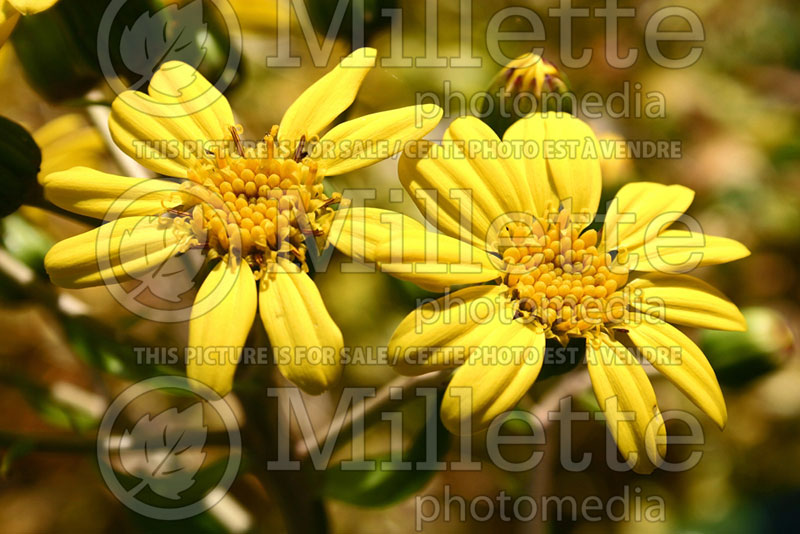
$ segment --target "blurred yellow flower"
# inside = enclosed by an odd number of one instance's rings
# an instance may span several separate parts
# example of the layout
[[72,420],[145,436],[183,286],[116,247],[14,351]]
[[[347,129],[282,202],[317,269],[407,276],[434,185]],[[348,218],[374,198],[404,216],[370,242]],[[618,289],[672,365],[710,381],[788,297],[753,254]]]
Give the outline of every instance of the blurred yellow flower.
[[101,166],[107,154],[107,150],[102,137],[96,128],[88,124],[81,114],[66,114],[50,121],[31,134],[42,152],[42,163],[40,174],[43,176],[78,165],[97,168]]
[[[565,344],[572,338],[585,338],[587,363],[596,396],[621,451],[638,472],[650,472],[665,452],[664,425],[650,381],[633,352],[637,352],[676,385],[720,426],[726,424],[726,407],[715,375],[703,353],[685,334],[667,322],[706,328],[743,331],[746,322],[736,306],[705,282],[682,273],[700,266],[732,261],[750,254],[738,241],[670,228],[689,206],[695,194],[689,188],[648,183],[625,184],[609,206],[601,233],[588,228],[597,213],[602,187],[597,139],[588,125],[572,117],[534,114],[515,122],[501,140],[487,125],[473,117],[459,118],[450,125],[441,144],[427,143],[416,158],[404,153],[399,164],[400,181],[429,222],[443,233],[433,233],[411,218],[387,210],[356,208],[343,212],[329,238],[345,254],[377,264],[382,270],[436,292],[455,286],[469,285],[418,308],[404,319],[393,334],[389,349],[401,374],[415,375],[457,366],[440,409],[446,427],[457,434],[467,422],[473,430],[484,428],[497,416],[513,408],[536,380],[545,359],[545,339],[554,338]],[[502,361],[503,348],[521,348],[525,357],[515,357]],[[539,149],[534,156],[518,150],[531,142]],[[464,401],[463,390],[472,392],[469,402]]]
[[[54,284],[77,288],[130,279],[193,247],[207,248],[209,259],[222,258],[198,289],[189,326],[189,347],[217,351],[217,357],[190,360],[186,373],[224,394],[230,391],[236,366],[258,309],[273,349],[283,351],[277,365],[287,378],[309,393],[321,393],[340,376],[341,333],[326,309],[317,288],[306,272],[306,239],[317,239],[322,246],[338,195],[329,197],[323,190],[322,179],[367,166],[401,151],[405,143],[422,137],[438,123],[441,113],[429,106],[411,106],[364,116],[329,129],[318,142],[327,148],[322,154],[307,154],[323,130],[352,103],[365,76],[375,64],[376,50],[367,48],[355,51],[303,93],[261,143],[249,144],[242,140],[228,101],[201,75],[185,63],[170,62],[163,65],[150,82],[149,95],[129,90],[114,101],[109,123],[113,139],[123,151],[153,171],[179,180],[129,178],[78,167],[43,178],[46,199],[61,207],[87,216],[116,219],[94,230],[55,244],[44,262]],[[335,356],[316,365],[303,358],[302,349],[325,348]],[[383,144],[391,150],[379,153],[355,147]]]
[[[42,160],[39,175],[44,176],[56,172],[65,170],[77,165],[95,168],[102,167],[108,152],[103,139],[97,129],[90,125],[81,114],[67,114],[56,118],[34,131],[32,135],[42,154]],[[50,218],[51,212],[32,206],[22,205],[19,212],[38,226],[51,232],[63,231],[63,221]]]
[[2,46],[11,34],[18,20],[20,15],[32,15],[43,11],[53,6],[59,0],[0,0],[0,46]]
[[254,2],[251,0],[231,0],[231,4],[244,31],[265,32],[276,31],[278,27],[277,21],[278,13],[278,1]]

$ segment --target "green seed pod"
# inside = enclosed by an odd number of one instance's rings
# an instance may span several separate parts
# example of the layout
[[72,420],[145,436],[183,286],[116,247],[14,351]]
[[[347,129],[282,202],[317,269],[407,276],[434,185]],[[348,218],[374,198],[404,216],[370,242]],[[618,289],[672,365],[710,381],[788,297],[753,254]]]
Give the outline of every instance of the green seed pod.
[[37,177],[41,164],[41,151],[29,133],[21,125],[0,116],[0,184],[2,188],[0,195],[0,217],[4,217],[16,211],[20,206],[31,198],[37,186]]

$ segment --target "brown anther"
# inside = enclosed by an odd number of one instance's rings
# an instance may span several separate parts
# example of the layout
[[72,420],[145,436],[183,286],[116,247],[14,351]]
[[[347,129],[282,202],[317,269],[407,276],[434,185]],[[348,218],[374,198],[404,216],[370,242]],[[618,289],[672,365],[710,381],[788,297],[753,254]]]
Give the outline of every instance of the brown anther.
[[241,141],[241,139],[235,126],[230,126],[229,131],[231,132],[234,143],[237,151],[240,156],[244,157],[244,150]]
[[318,209],[324,208],[330,206],[330,205],[339,204],[341,201],[341,197],[338,193],[334,193],[334,195],[321,204]]
[[307,154],[305,151],[306,139],[305,135],[302,135],[299,141],[297,146],[293,157],[294,161],[299,162],[307,156]]

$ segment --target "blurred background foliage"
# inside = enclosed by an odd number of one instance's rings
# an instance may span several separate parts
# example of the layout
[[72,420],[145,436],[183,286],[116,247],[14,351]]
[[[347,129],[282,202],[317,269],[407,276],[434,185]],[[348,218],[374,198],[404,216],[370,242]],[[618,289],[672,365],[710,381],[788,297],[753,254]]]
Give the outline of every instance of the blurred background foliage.
[[[786,532],[795,524],[800,487],[800,370],[795,341],[800,323],[800,231],[800,5],[790,0],[643,2],[634,18],[620,20],[620,47],[638,47],[640,59],[629,69],[614,69],[603,60],[604,26],[599,18],[574,20],[574,49],[591,48],[595,57],[585,69],[563,69],[577,95],[593,90],[605,96],[640,83],[640,93],[661,92],[667,107],[663,118],[603,118],[589,122],[606,139],[680,140],[682,158],[607,161],[604,166],[605,199],[630,180],[683,184],[698,192],[690,212],[708,233],[740,239],[753,253],[748,259],[700,272],[746,311],[751,330],[741,334],[707,332],[696,336],[716,368],[728,402],[729,423],[722,433],[703,417],[706,443],[701,464],[686,473],[657,472],[648,477],[610,471],[602,461],[606,431],[602,422],[576,423],[573,453],[592,452],[596,459],[585,472],[569,473],[559,466],[554,449],[548,448],[542,465],[532,472],[508,473],[485,464],[483,472],[415,473],[399,480],[384,472],[369,481],[340,472],[331,473],[322,487],[332,532],[408,532],[413,528],[414,494],[441,496],[446,485],[467,500],[476,495],[557,495],[613,497],[629,486],[666,500],[666,520],[660,523],[563,521],[532,525],[539,532],[708,533]],[[134,346],[183,346],[187,325],[157,324],[133,317],[102,288],[74,292],[50,286],[41,261],[51,243],[85,229],[87,222],[42,209],[33,192],[30,203],[0,221],[0,328],[4,333],[0,353],[0,437],[4,455],[0,485],[0,522],[5,532],[177,532],[280,531],[284,528],[279,507],[245,468],[230,493],[239,504],[166,527],[133,514],[114,500],[98,475],[93,450],[93,431],[109,400],[132,380],[158,373],[181,373],[181,367],[156,368],[135,364]],[[105,85],[94,44],[105,1],[62,0],[53,10],[20,20],[9,44],[0,49],[1,115],[19,126],[4,126],[1,134],[24,127],[41,150],[41,174],[80,164],[122,174],[127,170],[103,133],[103,104],[115,96]],[[266,68],[278,45],[274,2],[232,1],[244,30],[242,65],[229,74],[219,60],[237,46],[219,21],[211,21],[202,72],[213,78],[228,74],[236,79],[227,94],[248,138],[259,138],[279,121],[285,108],[323,71],[312,66],[302,31],[294,18],[290,24],[291,50],[302,58],[301,68]],[[445,82],[468,97],[488,87],[501,66],[489,59],[483,37],[488,19],[503,6],[524,5],[538,12],[546,27],[545,57],[559,66],[559,22],[546,14],[557,2],[497,2],[472,2],[474,54],[483,60],[482,68],[429,68],[377,67],[367,78],[347,117],[413,104],[418,92],[444,95]],[[328,272],[315,276],[328,307],[353,351],[385,345],[396,325],[427,292],[387,276],[339,272],[343,258],[336,254]],[[684,4],[702,19],[706,35],[701,60],[689,68],[669,71],[645,57],[643,32],[648,16],[660,7]],[[403,54],[425,56],[425,3],[408,0],[367,0],[365,41],[385,57],[391,48],[389,19],[375,15],[384,7],[403,9]],[[333,189],[376,188],[374,205],[418,215],[410,201],[390,203],[389,192],[400,187],[392,160],[332,180]],[[459,55],[458,2],[439,2],[438,53],[446,58]],[[390,368],[368,364],[347,367],[342,385],[381,386],[396,376]],[[435,522],[425,528],[432,532],[492,532],[509,526],[496,517],[489,522]],[[426,417],[424,407],[416,401],[402,405],[412,423],[405,453],[414,455]],[[653,379],[661,407],[699,413],[670,384]],[[310,0],[306,2],[320,42],[335,11],[330,0]],[[366,434],[370,457],[381,459],[388,449],[388,425],[374,424]],[[542,379],[519,407],[534,410],[562,378]],[[316,424],[323,427],[335,408],[335,394],[309,400]],[[11,148],[3,145],[3,182],[24,174],[7,154],[25,144],[18,133]],[[332,52],[331,65],[349,51],[352,26],[346,24]],[[507,42],[502,49],[509,58],[528,52],[532,43]],[[527,22],[518,17],[505,21],[504,31],[525,31]],[[24,434],[56,436],[55,443],[20,440]],[[459,457],[456,439],[440,452],[449,460]],[[576,394],[575,406],[593,409],[591,395]],[[531,451],[519,446],[508,448],[507,457],[526,458]],[[674,462],[686,456],[686,446],[673,446],[668,458]],[[487,460],[481,434],[473,443],[476,457]],[[239,389],[252,387],[240,370]],[[172,3],[141,0],[153,9]],[[547,428],[550,439],[558,435],[557,424]],[[443,134],[447,119],[432,136]],[[512,525],[527,532],[531,525]]]

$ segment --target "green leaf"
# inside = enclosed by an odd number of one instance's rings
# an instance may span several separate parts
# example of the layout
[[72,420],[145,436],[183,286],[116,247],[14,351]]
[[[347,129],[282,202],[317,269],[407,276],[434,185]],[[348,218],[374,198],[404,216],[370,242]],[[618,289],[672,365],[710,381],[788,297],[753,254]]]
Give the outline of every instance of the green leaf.
[[[439,410],[442,396],[440,392],[435,410],[428,414],[423,428],[415,437],[410,447],[403,456],[403,461],[411,463],[411,470],[392,470],[393,463],[388,453],[372,459],[377,463],[374,470],[361,471],[345,470],[338,464],[325,471],[322,489],[322,496],[362,507],[384,507],[400,501],[420,491],[435,475],[436,471],[419,467],[418,463],[441,459],[449,448],[451,435],[443,426],[439,417]],[[435,433],[435,442],[428,443],[434,439],[430,432]]]
[[[161,497],[177,501],[181,498],[181,494],[196,483],[195,476],[205,460],[206,454],[203,449],[207,434],[207,427],[203,422],[203,407],[200,401],[181,411],[173,407],[151,418],[149,414],[142,415],[132,430],[125,429],[122,439],[145,443],[143,448],[129,451],[121,455],[121,462],[126,471],[140,479],[136,487],[140,489],[147,487]],[[187,433],[186,428],[197,428],[197,433]],[[164,455],[152,453],[159,449],[166,451]]]
[[[98,331],[97,324],[90,318],[82,316],[64,316],[62,320],[70,346],[79,358],[91,366],[102,371],[125,379],[138,380],[168,374],[180,374],[177,370],[165,365],[156,365],[142,361],[137,361],[137,355],[133,346],[112,337],[112,331]],[[178,358],[176,354],[175,360],[177,364]]]
[[55,427],[69,429],[78,432],[94,429],[98,423],[97,419],[86,411],[64,403],[54,398],[47,387],[37,383],[18,373],[5,373],[0,376],[0,383],[17,389],[23,396],[28,403],[37,413],[42,420]]
[[55,242],[49,235],[30,223],[23,217],[17,214],[12,214],[2,220],[2,245],[11,255],[25,264],[44,278],[46,274],[44,267],[44,258],[47,252]]
[[[227,467],[228,458],[223,458],[201,468],[195,478],[195,483],[185,491],[181,493],[181,500],[177,503],[159,496],[148,489],[137,495],[137,499],[152,506],[168,509],[199,501],[217,486]],[[174,521],[166,521],[146,517],[131,511],[131,517],[134,523],[140,527],[139,531],[151,534],[171,534],[177,532],[191,532],[195,534],[226,534],[230,531],[207,511],[187,519]],[[116,476],[124,488],[135,487],[137,478],[121,470],[116,472]],[[244,463],[240,468],[240,473],[247,469]]]
[[31,136],[22,126],[4,117],[0,117],[0,217],[4,217],[14,212],[30,197],[37,186],[37,177],[41,163],[41,151]]

